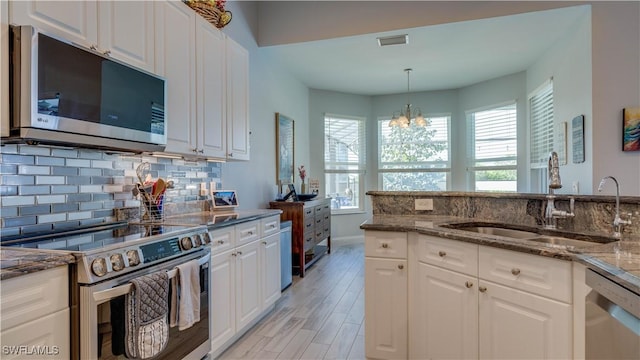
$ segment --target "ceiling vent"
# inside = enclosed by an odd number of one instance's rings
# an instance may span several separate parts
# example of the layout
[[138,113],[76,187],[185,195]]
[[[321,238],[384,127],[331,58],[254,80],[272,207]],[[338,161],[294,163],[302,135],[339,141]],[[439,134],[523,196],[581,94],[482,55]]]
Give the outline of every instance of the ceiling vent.
[[380,46],[397,45],[401,45],[408,44],[408,34],[401,34],[403,35],[398,35],[383,37],[378,37],[377,39],[379,47]]

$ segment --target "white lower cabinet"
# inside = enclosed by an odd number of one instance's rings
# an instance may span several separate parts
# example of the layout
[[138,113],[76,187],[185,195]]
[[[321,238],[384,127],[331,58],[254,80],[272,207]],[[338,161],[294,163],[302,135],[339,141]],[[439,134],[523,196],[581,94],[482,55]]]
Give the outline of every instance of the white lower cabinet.
[[68,281],[68,270],[66,266],[60,266],[55,268],[25,275],[15,278],[3,280],[0,288],[1,292],[0,301],[0,337],[2,344],[2,359],[31,359],[35,358],[60,359],[70,359],[70,319]]
[[406,233],[398,233],[372,232],[368,231],[365,240],[365,353],[367,358],[384,359],[399,359],[407,357],[408,321],[407,305],[408,287],[407,237]]
[[386,232],[394,241],[385,241],[385,234],[379,231],[365,231],[365,348],[367,357],[381,359],[571,359],[573,355],[573,329],[572,268],[570,262],[546,257],[413,233],[409,234],[405,253],[398,251],[400,233]]
[[[273,308],[275,301],[280,298],[280,269],[279,216],[247,222],[216,230],[210,232],[212,250],[211,273],[211,293],[210,300],[212,357],[214,358],[250,328],[260,317]],[[277,226],[277,232],[272,231],[272,222]]]

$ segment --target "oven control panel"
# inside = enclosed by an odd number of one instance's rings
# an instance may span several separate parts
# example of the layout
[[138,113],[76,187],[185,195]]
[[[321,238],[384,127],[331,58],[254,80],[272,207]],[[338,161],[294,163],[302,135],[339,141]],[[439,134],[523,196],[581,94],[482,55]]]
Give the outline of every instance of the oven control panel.
[[88,280],[95,277],[100,279],[113,277],[126,272],[135,270],[135,268],[142,267],[147,265],[183,254],[207,245],[212,241],[207,231],[202,232],[196,232],[153,241],[131,247],[117,249],[83,259],[89,269]]

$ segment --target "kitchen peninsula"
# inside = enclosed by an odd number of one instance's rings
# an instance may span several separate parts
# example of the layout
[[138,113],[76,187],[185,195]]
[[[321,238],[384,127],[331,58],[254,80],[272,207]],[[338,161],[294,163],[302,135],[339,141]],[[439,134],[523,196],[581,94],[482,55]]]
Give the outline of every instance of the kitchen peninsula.
[[[365,230],[365,349],[367,356],[377,358],[425,358],[432,357],[495,358],[521,356],[533,358],[584,358],[585,326],[585,296],[588,291],[584,278],[588,268],[636,293],[640,293],[640,240],[636,228],[628,227],[623,235],[628,240],[621,243],[611,237],[612,197],[576,196],[576,218],[560,222],[557,232],[545,232],[538,222],[543,213],[544,195],[510,194],[388,192],[370,192],[375,215],[360,227]],[[636,198],[621,198],[621,207],[627,212],[637,211],[640,201]],[[432,199],[433,210],[414,210],[415,199]],[[568,207],[569,197],[559,197],[558,207]],[[556,241],[566,240],[563,244],[549,242],[552,238]]]

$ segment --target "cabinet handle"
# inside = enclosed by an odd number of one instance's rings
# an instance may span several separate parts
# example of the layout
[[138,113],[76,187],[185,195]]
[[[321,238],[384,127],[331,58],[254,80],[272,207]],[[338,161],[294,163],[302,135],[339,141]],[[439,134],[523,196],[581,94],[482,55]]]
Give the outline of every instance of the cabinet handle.
[[262,241],[262,244],[265,245],[268,243],[266,241]]
[[233,252],[235,253],[231,253],[231,255],[235,257],[236,255],[237,257],[237,253]]
[[404,267],[404,265],[403,264],[399,264],[398,267],[398,269],[402,270]]
[[249,235],[253,235],[253,231],[248,231],[247,234]]
[[95,51],[97,50],[97,46],[95,44],[91,44],[93,45],[90,45],[90,49]]
[[466,288],[471,288],[473,285],[474,284],[470,281],[466,281],[465,284]]
[[196,153],[198,152],[198,149],[196,148],[194,148],[190,150],[193,152]]
[[110,50],[107,50],[102,53],[106,56],[110,56],[111,52]]
[[520,274],[521,270],[517,268],[513,268],[511,271],[511,272],[514,276],[518,276]]
[[203,154],[204,153],[204,149],[202,149],[198,150],[199,153]]
[[483,286],[480,286],[479,289],[479,291],[483,293],[487,291],[487,288]]
[[228,155],[227,153],[228,157],[233,157],[233,153],[228,153]]
[[382,245],[382,249],[383,248],[387,249],[389,247],[387,243],[382,243],[381,247]]
[[238,255],[242,255],[242,252],[241,251],[237,251],[237,253]]
[[446,252],[444,251],[439,251],[438,254],[440,257],[444,257],[446,256]]
[[225,243],[224,240],[219,240],[218,243],[219,244],[221,245]]

